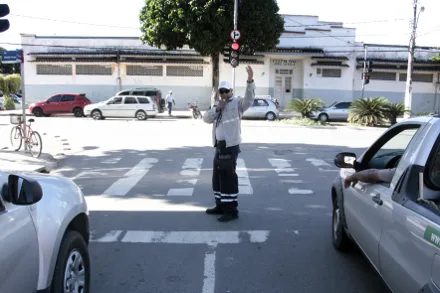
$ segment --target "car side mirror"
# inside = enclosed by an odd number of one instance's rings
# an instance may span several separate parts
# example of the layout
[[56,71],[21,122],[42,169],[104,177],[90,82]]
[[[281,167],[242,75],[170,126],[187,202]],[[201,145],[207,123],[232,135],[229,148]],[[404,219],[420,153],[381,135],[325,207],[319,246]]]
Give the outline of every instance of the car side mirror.
[[348,152],[344,152],[337,154],[334,159],[334,163],[336,167],[341,168],[354,168],[355,166],[356,158],[357,160],[356,154]]
[[39,183],[35,180],[31,178],[23,176],[15,175],[10,174],[8,178],[8,183],[3,185],[1,192],[4,200],[10,202],[15,205],[20,205],[22,206],[35,204],[41,200],[43,195],[42,189]]

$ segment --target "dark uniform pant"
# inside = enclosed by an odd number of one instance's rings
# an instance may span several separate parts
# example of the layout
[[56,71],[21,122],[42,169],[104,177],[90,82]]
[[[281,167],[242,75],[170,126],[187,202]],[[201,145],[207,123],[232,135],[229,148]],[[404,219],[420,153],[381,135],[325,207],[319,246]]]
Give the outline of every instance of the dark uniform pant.
[[238,198],[239,188],[238,177],[236,173],[236,167],[238,154],[240,153],[240,149],[238,145],[236,146],[226,148],[225,141],[217,141],[214,162],[212,185],[215,197],[216,203],[222,206],[228,210],[236,211],[236,207],[238,206]]
[[168,112],[170,116],[172,112],[172,106],[173,106],[172,102],[168,102]]

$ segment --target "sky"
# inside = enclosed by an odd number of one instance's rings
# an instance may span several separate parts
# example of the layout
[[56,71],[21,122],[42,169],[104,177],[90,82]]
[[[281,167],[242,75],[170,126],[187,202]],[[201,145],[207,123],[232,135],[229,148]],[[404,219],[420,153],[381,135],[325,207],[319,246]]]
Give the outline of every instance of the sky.
[[[8,50],[19,48],[21,33],[34,34],[42,36],[140,36],[139,12],[146,0],[128,0],[119,2],[104,0],[77,0],[73,1],[63,0],[10,0],[1,2],[9,5],[11,12],[7,17],[10,22],[10,29],[0,34],[0,45]],[[306,1],[290,0],[277,0],[281,14],[318,16],[321,21],[328,21],[343,22],[345,27],[356,28],[356,41],[360,42],[386,44],[409,45],[410,21],[413,14],[413,0],[310,0]],[[424,6],[425,10],[420,15],[417,30],[418,34],[416,45],[440,47],[440,19],[438,13],[440,9],[440,0],[418,0],[418,7]],[[119,3],[114,5],[108,4],[112,2]],[[231,18],[231,28],[234,23]],[[238,28],[240,22],[238,18]]]

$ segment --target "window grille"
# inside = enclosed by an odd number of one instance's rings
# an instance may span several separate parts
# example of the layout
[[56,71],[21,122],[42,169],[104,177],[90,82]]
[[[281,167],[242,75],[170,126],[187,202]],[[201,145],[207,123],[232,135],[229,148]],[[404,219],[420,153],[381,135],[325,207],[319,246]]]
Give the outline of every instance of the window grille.
[[162,76],[163,74],[163,66],[157,65],[159,66],[154,66],[134,65],[128,65],[126,66],[127,70],[127,75],[132,76]]
[[[415,82],[419,82],[432,83],[434,79],[433,76],[433,74],[427,74],[413,73],[412,76],[412,81]],[[403,81],[406,82],[407,76],[407,74],[405,73],[400,73],[399,77],[399,81]]]
[[369,74],[370,76],[370,80],[378,80],[391,81],[395,81],[396,79],[396,72],[386,72],[374,71]]
[[203,75],[203,66],[167,66],[167,76],[176,76],[195,77],[202,77]]
[[113,70],[111,65],[85,65],[77,64],[76,67],[76,74],[79,75],[111,75],[113,74]]
[[339,78],[341,77],[342,71],[341,69],[333,69],[323,68],[322,71],[322,77]]
[[43,64],[37,64],[37,75],[72,75],[72,65],[68,64],[59,64],[55,65]]

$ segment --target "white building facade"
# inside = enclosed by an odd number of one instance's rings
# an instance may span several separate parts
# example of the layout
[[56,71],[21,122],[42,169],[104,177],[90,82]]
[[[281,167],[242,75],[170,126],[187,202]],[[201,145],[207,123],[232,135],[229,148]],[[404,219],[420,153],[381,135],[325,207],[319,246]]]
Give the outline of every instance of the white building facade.
[[[25,93],[28,102],[39,101],[58,93],[84,93],[94,102],[108,99],[119,91],[136,87],[148,87],[160,89],[164,97],[171,89],[176,97],[176,109],[187,109],[187,103],[196,101],[202,109],[207,109],[210,105],[212,78],[211,58],[186,48],[180,50],[168,51],[142,44],[139,38],[123,37],[43,37],[32,35],[22,35],[22,44],[24,56]],[[364,97],[384,96],[392,102],[404,102],[408,48],[403,46],[395,46],[355,43],[355,29],[344,27],[342,23],[332,22],[320,22],[317,16],[299,16],[283,15],[285,22],[285,31],[281,36],[279,46],[268,52],[260,52],[250,56],[240,56],[240,64],[236,71],[236,94],[243,95],[246,84],[246,73],[245,68],[249,63],[254,69],[254,77],[257,95],[270,95],[278,100],[282,108],[293,98],[320,98],[327,104],[337,101],[352,101],[361,97],[364,44],[368,47],[367,59],[373,62],[370,83],[365,86]],[[412,104],[413,112],[440,111],[439,90],[439,80],[440,66],[429,59],[440,51],[432,48],[417,47],[413,75],[413,93]],[[220,80],[232,80],[232,69],[226,56],[220,54]]]

